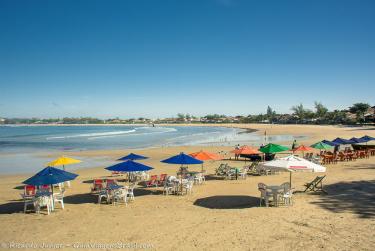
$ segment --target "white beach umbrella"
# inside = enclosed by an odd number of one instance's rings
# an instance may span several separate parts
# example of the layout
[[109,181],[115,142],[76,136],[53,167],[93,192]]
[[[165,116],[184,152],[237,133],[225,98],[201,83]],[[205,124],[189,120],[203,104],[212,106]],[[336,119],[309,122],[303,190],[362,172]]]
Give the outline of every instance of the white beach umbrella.
[[315,172],[326,172],[326,167],[319,165],[305,159],[291,155],[286,157],[285,157],[266,162],[262,165],[266,168],[268,169],[289,171],[290,173],[290,185],[291,183],[291,176],[292,172],[298,171]]

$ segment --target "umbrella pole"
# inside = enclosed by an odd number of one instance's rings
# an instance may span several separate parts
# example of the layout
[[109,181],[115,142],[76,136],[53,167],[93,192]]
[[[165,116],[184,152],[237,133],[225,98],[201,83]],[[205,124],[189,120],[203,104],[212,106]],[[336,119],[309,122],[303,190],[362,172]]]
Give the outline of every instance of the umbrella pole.
[[181,196],[183,192],[183,187],[182,183],[183,177],[182,179],[183,169],[183,165],[181,165],[180,170],[180,192]]
[[53,184],[49,185],[51,186],[52,196],[51,194],[52,202],[52,209],[54,212],[54,205],[55,207],[54,202],[54,191]]
[[289,181],[290,184],[290,190],[292,187],[292,172],[290,172],[290,180],[289,178],[290,182]]

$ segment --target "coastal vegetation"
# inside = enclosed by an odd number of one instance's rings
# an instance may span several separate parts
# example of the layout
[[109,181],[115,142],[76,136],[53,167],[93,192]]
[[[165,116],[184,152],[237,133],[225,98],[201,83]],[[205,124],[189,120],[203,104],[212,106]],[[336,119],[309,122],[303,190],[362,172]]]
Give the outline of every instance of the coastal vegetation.
[[268,106],[264,114],[250,115],[245,116],[241,115],[233,116],[214,114],[210,114],[200,117],[194,116],[190,114],[178,113],[176,117],[152,119],[143,117],[126,119],[115,118],[109,119],[102,119],[89,117],[69,118],[71,117],[42,119],[43,118],[0,118],[0,124],[85,124],[140,124],[179,123],[264,123],[287,124],[329,124],[333,125],[338,124],[350,125],[363,124],[375,124],[375,106],[371,106],[367,103],[356,103],[346,109],[340,110],[336,109],[331,111],[320,102],[314,102],[314,109],[308,109],[301,103],[291,107],[291,113],[278,113],[272,108]]

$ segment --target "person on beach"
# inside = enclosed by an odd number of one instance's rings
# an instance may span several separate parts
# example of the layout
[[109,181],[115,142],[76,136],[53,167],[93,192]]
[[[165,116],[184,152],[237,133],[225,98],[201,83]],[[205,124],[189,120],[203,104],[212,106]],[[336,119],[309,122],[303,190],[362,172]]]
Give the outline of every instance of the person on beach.
[[297,142],[298,141],[294,140],[292,146],[292,150],[294,150],[297,146]]
[[339,145],[335,145],[334,148],[334,154],[336,154],[339,150]]
[[[241,149],[240,148],[240,144],[238,144],[235,146],[235,150]],[[238,160],[239,156],[239,154],[235,154],[235,160]]]

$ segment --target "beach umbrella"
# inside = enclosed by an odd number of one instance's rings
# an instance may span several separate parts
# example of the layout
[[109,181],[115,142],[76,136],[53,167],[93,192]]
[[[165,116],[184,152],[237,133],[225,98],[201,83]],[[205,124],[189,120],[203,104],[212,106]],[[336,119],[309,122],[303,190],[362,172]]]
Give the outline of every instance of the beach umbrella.
[[298,146],[297,148],[293,149],[293,152],[301,151],[302,152],[302,156],[304,156],[304,152],[312,151],[315,149],[313,148],[308,146],[302,145]]
[[[73,180],[79,175],[72,173],[63,170],[48,166],[33,176],[23,182],[23,184],[31,185],[36,186],[49,185],[51,186],[52,196],[53,194],[53,185],[67,181]],[[52,200],[52,203],[54,203],[54,200]]]
[[104,168],[110,171],[125,172],[129,172],[148,171],[153,169],[153,168],[143,164],[136,162],[135,162],[132,160],[128,160],[123,162]]
[[315,149],[313,148],[308,146],[302,145],[299,146],[292,151],[303,151],[301,152],[307,151],[311,151]]
[[218,154],[209,152],[201,150],[201,151],[188,154],[192,157],[196,159],[204,161],[205,160],[220,160],[224,158]]
[[322,142],[318,142],[310,146],[313,148],[321,150],[327,150],[332,148],[334,146],[332,146],[321,141]]
[[79,175],[72,173],[63,170],[48,166],[33,176],[23,182],[23,184],[38,186],[45,185],[52,185],[60,183],[67,181],[73,180]]
[[258,154],[262,153],[257,149],[246,145],[244,146],[243,146],[238,149],[232,150],[231,152],[239,155],[242,154],[248,154],[246,155],[254,154]]
[[[201,150],[201,151],[188,154],[192,157],[196,159],[204,161],[207,160],[220,160],[224,158],[218,154],[212,153],[205,151]],[[202,173],[203,171],[203,162],[202,164]]]
[[[239,155],[243,154],[244,155],[249,155],[258,154],[262,153],[257,149],[246,145],[245,146],[241,146],[240,148],[232,150],[231,152],[234,153],[239,156]],[[245,159],[245,164],[246,162],[246,157]]]
[[336,139],[332,140],[332,142],[340,145],[344,145],[356,143],[354,141],[345,139],[338,137]]
[[[62,166],[64,171],[65,171],[65,165],[68,165],[75,164],[83,162],[77,159],[72,158],[64,156],[62,156],[58,158],[48,163],[47,162],[47,166],[51,166],[53,167],[58,166]],[[69,188],[70,186],[70,181],[67,181],[67,184]]]
[[275,153],[285,151],[291,150],[290,149],[284,146],[271,143],[270,143],[265,146],[259,149],[259,151],[263,152],[264,153]]
[[53,166],[51,167],[59,166],[63,166],[63,170],[65,170],[65,165],[75,164],[78,163],[82,162],[82,161],[68,157],[64,156],[62,156],[58,158],[48,163],[47,162],[47,166]]
[[173,156],[167,159],[161,161],[161,162],[169,164],[180,164],[182,169],[183,165],[199,164],[203,164],[203,161],[197,159],[186,154],[182,152],[180,154]]
[[124,172],[128,173],[128,181],[130,181],[130,175],[129,173],[133,172],[148,171],[153,169],[153,168],[143,164],[136,162],[135,162],[132,160],[128,160],[123,162],[104,168],[110,171],[119,172]]
[[[167,159],[161,161],[161,162],[169,164],[179,164],[181,165],[180,169],[182,174],[182,169],[183,165],[198,164],[203,164],[203,161],[190,156],[182,152],[180,154],[173,156]],[[182,192],[182,175],[180,177],[180,188]]]
[[369,142],[367,140],[360,138],[352,137],[350,140],[358,144],[360,143],[364,143]]
[[183,165],[196,164],[201,164],[204,162],[202,161],[197,159],[186,154],[182,152],[180,154],[173,156],[167,159],[161,161],[161,162],[171,164],[179,164]]
[[326,167],[319,165],[305,159],[292,155],[285,157],[266,162],[262,164],[263,166],[268,168],[269,169],[280,170],[289,171],[290,173],[290,186],[292,183],[292,172],[300,171],[315,172],[324,172],[326,171]]
[[368,143],[368,141],[375,140],[375,138],[367,135],[364,136],[359,139],[366,140]]
[[[53,185],[67,181],[73,180],[79,175],[72,173],[63,170],[48,166],[33,176],[23,182],[23,184],[31,185],[36,186],[49,185],[51,186],[52,194],[53,196]],[[54,203],[54,200],[51,202]]]
[[323,140],[320,142],[324,142],[322,143],[327,144],[334,147],[337,146],[341,145],[337,143],[335,143],[327,140]]
[[132,153],[129,154],[123,157],[118,159],[118,161],[134,160],[140,160],[147,159],[149,158],[141,155],[139,155]]

